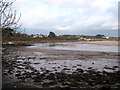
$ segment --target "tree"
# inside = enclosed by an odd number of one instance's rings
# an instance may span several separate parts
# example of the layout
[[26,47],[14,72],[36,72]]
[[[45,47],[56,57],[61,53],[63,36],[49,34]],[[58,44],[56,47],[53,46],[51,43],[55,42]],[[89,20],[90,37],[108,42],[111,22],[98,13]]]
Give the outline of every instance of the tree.
[[9,28],[4,28],[0,29],[2,30],[2,36],[3,42],[11,39],[12,38],[13,38],[15,31],[13,29]]
[[[21,15],[21,13],[17,19],[17,14],[16,10],[12,10],[12,6],[15,1],[7,0],[0,0],[0,29],[3,33],[2,32],[2,37],[7,31],[7,34],[10,34],[14,32],[12,31],[13,29],[15,34],[16,30],[17,29],[22,25],[18,25],[18,21],[20,20]],[[11,35],[6,35],[9,36]]]
[[9,28],[7,27],[12,28],[14,28],[15,29],[19,27],[19,25],[17,24],[20,19],[21,15],[20,13],[20,16],[18,18],[16,17],[17,13],[15,9],[13,12],[12,7],[12,6],[15,1],[5,0],[0,0],[0,28]]
[[48,36],[50,38],[56,38],[56,36],[54,32],[50,32]]
[[106,36],[104,35],[98,34],[97,33],[96,38],[104,38]]

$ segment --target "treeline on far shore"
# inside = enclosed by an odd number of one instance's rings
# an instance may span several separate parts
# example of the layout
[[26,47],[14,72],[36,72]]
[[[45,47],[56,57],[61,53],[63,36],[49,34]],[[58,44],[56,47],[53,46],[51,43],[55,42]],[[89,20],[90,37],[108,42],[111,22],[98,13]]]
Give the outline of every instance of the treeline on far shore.
[[25,42],[41,42],[56,41],[66,41],[70,40],[75,41],[77,40],[82,41],[96,41],[100,40],[98,41],[103,40],[116,40],[116,41],[120,39],[117,37],[108,37],[104,35],[98,34],[94,36],[84,35],[57,35],[53,32],[49,32],[49,35],[37,34],[27,35],[29,34],[24,33],[14,32],[16,31],[10,28],[4,28],[2,31],[2,39],[3,43],[12,41],[13,42],[20,42],[18,43]]

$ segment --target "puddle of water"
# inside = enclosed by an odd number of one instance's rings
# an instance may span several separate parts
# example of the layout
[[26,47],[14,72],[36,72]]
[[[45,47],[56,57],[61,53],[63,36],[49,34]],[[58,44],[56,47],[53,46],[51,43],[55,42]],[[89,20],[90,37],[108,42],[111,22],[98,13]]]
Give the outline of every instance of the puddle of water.
[[39,55],[45,55],[43,53],[39,52],[34,52],[34,54]]

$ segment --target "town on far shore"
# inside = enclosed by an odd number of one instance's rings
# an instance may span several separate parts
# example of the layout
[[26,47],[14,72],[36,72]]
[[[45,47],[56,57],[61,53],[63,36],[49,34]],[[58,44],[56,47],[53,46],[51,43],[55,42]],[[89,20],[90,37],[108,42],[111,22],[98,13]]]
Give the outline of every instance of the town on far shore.
[[24,43],[39,42],[48,42],[52,41],[50,42],[56,41],[54,42],[67,41],[98,41],[107,40],[118,41],[119,39],[119,37],[109,37],[101,34],[97,34],[93,36],[91,35],[68,35],[70,34],[62,35],[58,35],[51,31],[52,32],[48,32],[48,35],[40,34],[33,34],[29,35],[25,33],[21,33],[19,32],[13,33],[11,30],[11,33],[6,33],[6,32],[4,33],[3,31],[2,36],[3,41],[2,44],[7,44],[20,43]]
[[[57,38],[60,39],[69,39],[73,40],[71,39],[76,40],[80,40],[89,41],[100,40],[101,39],[102,40],[107,39],[105,40],[110,39],[112,39],[114,37],[109,37],[104,35],[98,34],[94,36],[88,35],[71,35],[67,34],[69,35],[58,35],[54,36],[56,37],[57,40]],[[37,34],[32,34],[31,36],[34,38],[44,38],[47,37],[45,38],[49,37],[49,35]],[[115,36],[114,38],[115,39]],[[116,39],[117,39],[117,38],[116,37]]]

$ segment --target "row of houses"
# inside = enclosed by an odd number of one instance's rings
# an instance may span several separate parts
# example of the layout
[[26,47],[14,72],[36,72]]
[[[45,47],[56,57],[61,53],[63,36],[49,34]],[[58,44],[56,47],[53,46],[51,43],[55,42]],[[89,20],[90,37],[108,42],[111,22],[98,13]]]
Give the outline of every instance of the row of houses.
[[[108,36],[97,34],[99,35],[94,36],[86,35],[56,35],[56,37],[62,38],[66,39],[64,38],[68,39],[72,39],[83,40],[91,41],[89,40],[102,39],[109,39],[111,37],[106,37]],[[35,35],[30,35],[34,38],[39,38],[48,37],[48,35],[38,34],[33,34]]]
[[95,36],[83,35],[61,35],[58,37],[71,38],[81,40],[87,40],[88,41],[98,39],[107,39],[111,38],[104,35],[99,35],[99,34]]
[[35,35],[30,35],[34,38],[39,38],[48,37],[48,35],[38,34],[33,34]]

